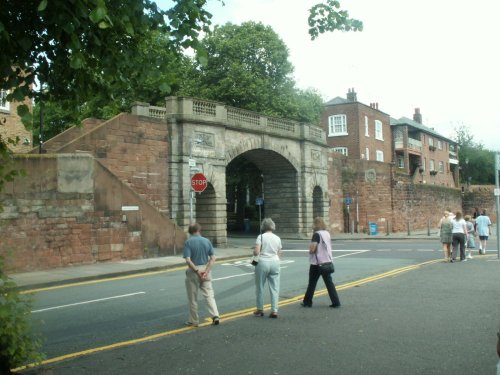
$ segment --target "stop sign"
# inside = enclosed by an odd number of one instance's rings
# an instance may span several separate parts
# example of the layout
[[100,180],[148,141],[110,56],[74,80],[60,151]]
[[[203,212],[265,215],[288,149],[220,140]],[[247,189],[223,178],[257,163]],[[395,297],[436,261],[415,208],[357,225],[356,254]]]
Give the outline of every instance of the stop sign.
[[204,191],[207,187],[207,178],[201,173],[197,173],[193,175],[191,179],[191,183],[192,189],[196,192],[200,193]]

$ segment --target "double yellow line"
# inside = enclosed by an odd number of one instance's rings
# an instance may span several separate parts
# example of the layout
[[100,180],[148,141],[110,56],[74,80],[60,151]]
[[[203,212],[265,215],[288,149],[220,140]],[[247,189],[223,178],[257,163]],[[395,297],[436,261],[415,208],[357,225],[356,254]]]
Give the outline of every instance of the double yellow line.
[[[198,328],[192,327],[185,327],[139,338],[120,342],[108,345],[72,353],[44,360],[39,363],[34,363],[11,370],[15,372],[42,365],[45,365],[76,358],[112,349],[120,348],[158,339],[169,336],[190,331]],[[443,261],[440,259],[425,262],[415,265],[398,268],[390,271],[347,283],[337,286],[336,290],[343,290],[362,285],[382,279],[399,275],[419,268],[423,266]],[[255,308],[251,308],[245,309],[221,315],[221,319],[224,321],[232,320],[251,315]],[[283,300],[278,303],[280,307],[296,303],[302,300],[303,295],[298,296]],[[25,293],[46,290],[57,289],[58,287],[44,288],[29,291],[25,291]],[[323,289],[315,292],[315,296],[319,296],[327,294],[327,290]],[[211,325],[211,319],[199,325],[199,327],[205,327]],[[136,275],[131,275],[118,278],[121,279],[136,277]],[[166,271],[160,271],[156,272],[151,272],[146,274],[153,274],[165,272]],[[91,282],[82,282],[75,285],[93,283]],[[106,279],[96,280],[93,282],[102,282]],[[271,305],[266,305],[264,309],[268,309]],[[169,271],[174,271],[174,269],[169,269]]]

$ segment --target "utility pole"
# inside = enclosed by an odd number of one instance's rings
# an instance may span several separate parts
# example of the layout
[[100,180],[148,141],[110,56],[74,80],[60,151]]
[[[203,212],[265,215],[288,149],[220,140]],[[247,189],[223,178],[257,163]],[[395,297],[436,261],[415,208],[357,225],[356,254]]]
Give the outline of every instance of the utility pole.
[[496,210],[497,219],[496,222],[496,227],[497,247],[497,259],[500,259],[500,200],[500,189],[499,182],[500,160],[500,154],[497,152],[495,155],[495,184],[496,186],[494,194],[495,194]]

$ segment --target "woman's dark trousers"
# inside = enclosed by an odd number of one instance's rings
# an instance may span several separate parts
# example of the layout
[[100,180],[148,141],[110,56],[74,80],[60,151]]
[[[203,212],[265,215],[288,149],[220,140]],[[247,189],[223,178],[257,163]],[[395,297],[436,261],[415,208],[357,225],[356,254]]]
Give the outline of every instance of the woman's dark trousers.
[[452,238],[452,250],[453,248],[452,255],[452,259],[455,259],[457,254],[457,250],[458,244],[460,247],[460,260],[464,260],[465,258],[465,234],[461,233],[453,233]]
[[321,274],[318,265],[310,265],[309,274],[309,280],[308,285],[303,301],[304,305],[308,306],[312,306],[312,301],[318,280],[321,275],[328,291],[331,302],[333,306],[340,306],[340,302],[334,283],[333,283],[331,274]]

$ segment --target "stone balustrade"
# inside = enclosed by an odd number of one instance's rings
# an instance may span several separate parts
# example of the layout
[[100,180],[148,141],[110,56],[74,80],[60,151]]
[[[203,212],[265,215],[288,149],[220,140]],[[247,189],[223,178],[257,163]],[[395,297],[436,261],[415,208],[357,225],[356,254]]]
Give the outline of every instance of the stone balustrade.
[[265,133],[281,137],[296,139],[306,139],[315,142],[326,144],[326,135],[325,131],[318,127],[313,125],[300,123],[292,120],[267,116],[254,112],[229,106],[216,102],[187,97],[167,97],[165,107],[152,106],[147,103],[137,102],[133,104],[132,113],[136,115],[150,117],[160,119],[164,119],[170,115],[181,116],[184,118],[191,118],[194,120],[200,120],[206,123],[212,122],[215,124],[219,123],[228,127],[260,133]]

